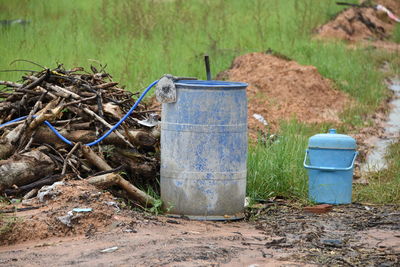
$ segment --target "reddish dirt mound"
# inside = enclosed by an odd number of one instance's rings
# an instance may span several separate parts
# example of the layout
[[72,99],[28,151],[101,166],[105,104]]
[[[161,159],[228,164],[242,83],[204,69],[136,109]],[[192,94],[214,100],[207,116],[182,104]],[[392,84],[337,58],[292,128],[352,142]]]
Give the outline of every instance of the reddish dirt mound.
[[255,137],[258,129],[265,129],[262,123],[254,118],[254,114],[259,114],[264,117],[273,131],[277,130],[279,121],[295,118],[300,121],[309,123],[332,122],[340,122],[338,115],[349,101],[348,96],[341,92],[333,89],[331,81],[322,77],[314,66],[304,66],[300,65],[294,61],[291,61],[268,54],[260,53],[251,53],[239,57],[234,60],[230,69],[219,74],[217,79],[246,82],[249,84],[248,91],[249,122],[250,136]]
[[[388,17],[388,16],[385,12],[377,10],[371,7],[353,7],[345,10],[336,17],[335,19],[320,27],[316,31],[320,38],[328,38],[339,39],[349,41],[359,41],[363,40],[374,41],[387,39],[391,34],[395,26],[396,22]],[[386,7],[398,16],[400,13],[400,1],[396,0],[382,0],[376,2]]]
[[[41,201],[37,198],[32,199],[19,205],[19,208],[34,207],[40,207],[39,209],[35,209],[2,215],[3,222],[15,221],[11,224],[7,227],[2,225],[3,232],[0,236],[0,245],[9,244],[30,240],[80,235],[84,235],[88,236],[96,232],[107,230],[106,227],[110,225],[126,211],[120,213],[115,198],[109,193],[100,191],[83,180],[81,181],[68,181],[54,187]],[[71,212],[76,208],[92,208],[91,212]],[[2,207],[3,210],[8,207]],[[67,215],[69,211],[71,216]],[[15,209],[15,206],[10,207]]]

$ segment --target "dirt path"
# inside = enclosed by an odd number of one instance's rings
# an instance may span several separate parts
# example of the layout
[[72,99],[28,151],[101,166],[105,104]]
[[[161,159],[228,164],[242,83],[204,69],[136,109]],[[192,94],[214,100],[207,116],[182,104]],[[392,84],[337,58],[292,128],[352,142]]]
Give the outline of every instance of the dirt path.
[[[247,266],[253,264],[267,264],[271,266],[281,266],[282,262],[272,258],[266,259],[262,256],[268,252],[261,247],[251,247],[247,243],[259,243],[265,239],[265,235],[255,228],[255,224],[243,222],[226,223],[218,222],[196,222],[179,219],[169,219],[165,217],[159,217],[152,220],[147,221],[147,225],[139,228],[133,227],[128,223],[117,226],[109,232],[95,234],[91,236],[80,236],[72,238],[66,238],[48,239],[35,242],[29,242],[0,248],[0,266],[42,266],[46,265],[55,266],[75,265],[80,266],[211,266]],[[102,249],[118,247],[114,252],[101,252]],[[282,254],[274,253],[276,258]]]
[[[269,202],[255,206],[248,215],[256,221],[244,222],[200,222],[181,219],[171,219],[163,216],[153,217],[145,217],[138,219],[114,216],[114,221],[105,232],[89,233],[75,237],[48,239],[0,247],[0,266],[124,266],[312,266],[323,265],[360,266],[386,264],[380,266],[395,266],[400,263],[400,209],[395,206],[382,206],[352,205],[334,207],[331,212],[324,214],[307,213],[302,209],[283,202]],[[102,250],[117,247],[116,251],[102,252]]]

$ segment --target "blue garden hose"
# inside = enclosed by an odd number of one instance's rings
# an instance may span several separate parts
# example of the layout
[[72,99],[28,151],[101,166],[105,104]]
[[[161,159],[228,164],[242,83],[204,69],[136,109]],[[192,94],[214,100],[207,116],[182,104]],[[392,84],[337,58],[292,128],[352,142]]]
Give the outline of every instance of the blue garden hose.
[[[99,138],[96,140],[87,144],[86,145],[90,147],[97,144],[103,140],[108,136],[124,122],[132,113],[145,96],[150,90],[153,86],[157,84],[159,80],[156,80],[147,87],[143,92],[135,103],[131,108],[115,125]],[[73,145],[73,142],[72,142],[66,138],[51,125],[48,121],[44,121],[44,125],[45,123],[50,129],[52,131],[64,142],[69,145]],[[20,117],[0,125],[0,128],[4,126],[6,126],[12,123],[20,121],[25,119],[29,116],[24,116]],[[34,115],[31,117],[35,118],[38,117]]]

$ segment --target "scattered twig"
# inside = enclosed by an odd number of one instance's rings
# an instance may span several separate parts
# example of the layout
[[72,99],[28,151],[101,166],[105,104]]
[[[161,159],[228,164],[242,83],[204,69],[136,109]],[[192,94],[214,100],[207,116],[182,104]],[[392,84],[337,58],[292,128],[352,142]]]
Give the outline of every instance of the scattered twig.
[[66,172],[67,166],[69,162],[69,159],[71,156],[76,150],[78,148],[81,146],[81,143],[77,142],[67,155],[64,160],[64,162],[62,170],[61,175],[64,175]]
[[25,207],[23,208],[16,208],[10,209],[0,210],[0,214],[3,213],[10,213],[19,212],[31,210],[38,209],[41,207]]
[[10,64],[11,65],[17,62],[27,62],[40,67],[43,69],[47,69],[45,67],[37,63],[30,60],[22,59],[15,59],[17,60],[13,60]]
[[8,81],[0,81],[0,85],[4,85],[6,86],[18,88],[22,87],[22,84],[12,82]]
[[58,174],[56,175],[51,175],[39,180],[26,185],[21,186],[16,189],[7,189],[4,191],[6,195],[9,195],[22,194],[31,190],[35,188],[39,188],[45,185],[49,185],[54,183],[54,182],[69,178],[73,178],[72,177],[71,175],[62,175]]
[[[88,108],[84,107],[86,108],[83,108],[83,111],[97,119],[97,120],[110,129],[114,126],[111,125],[106,121],[94,112]],[[128,139],[127,139],[117,130],[115,130],[114,133],[126,143],[129,147],[134,148],[134,146],[130,143]]]

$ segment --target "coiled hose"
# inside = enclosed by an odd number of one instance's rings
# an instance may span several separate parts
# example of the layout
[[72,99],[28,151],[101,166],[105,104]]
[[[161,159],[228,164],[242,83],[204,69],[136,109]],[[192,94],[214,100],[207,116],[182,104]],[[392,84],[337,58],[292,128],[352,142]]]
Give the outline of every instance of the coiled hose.
[[[153,86],[157,84],[159,80],[156,80],[147,87],[140,96],[135,103],[127,113],[110,129],[99,138],[98,139],[87,144],[86,145],[90,147],[95,145],[102,141],[121,125],[133,112],[138,105]],[[44,121],[44,124],[48,126],[52,132],[54,132],[56,135],[58,137],[64,142],[69,145],[73,145],[73,142],[64,137],[61,133],[57,131],[57,129],[47,121]],[[2,124],[0,124],[0,128],[8,125],[12,123],[20,121],[25,119],[29,116],[23,116]],[[34,118],[38,116],[32,115],[33,119]]]

